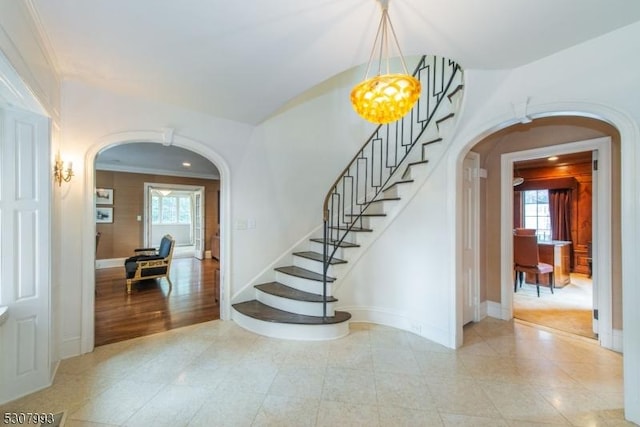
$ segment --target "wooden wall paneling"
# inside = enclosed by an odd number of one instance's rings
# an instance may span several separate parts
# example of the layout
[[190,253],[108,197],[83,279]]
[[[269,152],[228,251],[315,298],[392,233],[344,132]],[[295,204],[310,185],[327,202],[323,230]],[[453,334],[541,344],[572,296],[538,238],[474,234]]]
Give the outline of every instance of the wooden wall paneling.
[[112,224],[96,224],[97,231],[102,233],[96,258],[100,259],[121,258],[130,256],[135,248],[143,247],[143,222],[137,220],[137,216],[144,216],[144,182],[201,186],[205,186],[205,250],[210,250],[211,237],[217,232],[217,193],[220,187],[219,180],[208,180],[204,179],[145,174],[105,171],[96,171],[96,188],[114,188],[114,220]]
[[[582,273],[588,273],[587,256],[587,246],[592,237],[592,177],[591,162],[563,166],[547,167],[523,169],[519,169],[519,174],[526,179],[541,179],[550,178],[571,177],[575,178],[578,184],[572,195],[572,271]],[[514,206],[514,217],[516,213]],[[516,200],[514,196],[514,204]]]

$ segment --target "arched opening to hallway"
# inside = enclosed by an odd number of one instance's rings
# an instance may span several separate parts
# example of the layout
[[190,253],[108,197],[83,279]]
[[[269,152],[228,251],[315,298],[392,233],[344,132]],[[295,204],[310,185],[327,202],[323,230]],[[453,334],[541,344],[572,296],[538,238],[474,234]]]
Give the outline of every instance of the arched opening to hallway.
[[[115,261],[118,272],[117,278],[106,278],[116,298],[122,301],[138,303],[141,298],[135,299],[146,292],[157,292],[155,306],[148,311],[146,321],[141,320],[139,329],[152,333],[216,318],[228,318],[228,304],[226,300],[228,281],[225,277],[228,256],[227,227],[229,204],[229,172],[225,161],[206,145],[178,135],[171,135],[171,141],[166,140],[167,132],[134,131],[106,136],[88,151],[85,158],[87,165],[93,165],[100,154],[116,147],[126,148],[127,144],[144,143],[158,150],[169,148],[179,150],[194,159],[199,158],[218,171],[218,180],[200,179],[200,187],[195,176],[179,177],[169,173],[162,175],[160,171],[165,165],[161,161],[155,169],[143,167],[135,173],[120,170],[104,171],[90,167],[85,169],[85,179],[88,184],[84,200],[86,220],[83,235],[83,242],[87,247],[96,245],[95,236],[97,235],[95,189],[105,187],[113,190],[113,211],[114,221],[118,220],[117,212],[120,201],[116,188],[103,186],[104,180],[108,186],[111,178],[126,188],[135,185],[137,205],[134,209],[128,208],[129,225],[136,230],[127,232],[135,236],[128,246],[144,247],[145,240],[143,223],[144,211],[141,201],[144,197],[144,183],[150,181],[183,189],[203,187],[204,205],[209,205],[208,213],[204,213],[204,227],[202,247],[202,260],[187,254],[173,258],[170,271],[173,284],[171,288],[164,278],[151,282],[134,283],[131,294],[112,280],[122,281],[124,276],[123,261],[130,253],[118,253],[107,261],[101,260],[96,264],[96,255],[105,241],[98,242],[98,251],[83,254],[82,351],[90,351],[99,343],[96,334],[99,311],[95,265],[111,267]],[[187,315],[189,302],[186,296],[192,294],[189,289],[197,291],[192,313]],[[210,257],[214,236],[218,236],[219,248],[215,249],[217,259]],[[149,318],[156,318],[156,326],[149,326]],[[182,164],[185,160],[176,155],[175,161]],[[208,185],[207,181],[217,181],[217,185]],[[185,195],[184,190],[175,195]],[[123,203],[126,211],[126,196]],[[138,331],[137,335],[147,334]]]
[[[148,143],[130,142],[109,147],[99,152],[95,160],[96,205],[96,277],[95,306],[95,346],[101,345],[150,334],[219,318],[219,232],[219,207],[220,175],[214,164],[196,153],[179,147]],[[171,235],[175,241],[169,276],[170,280],[159,278],[133,282],[131,294],[124,293],[124,259],[133,255],[136,248],[157,248],[163,235]]]

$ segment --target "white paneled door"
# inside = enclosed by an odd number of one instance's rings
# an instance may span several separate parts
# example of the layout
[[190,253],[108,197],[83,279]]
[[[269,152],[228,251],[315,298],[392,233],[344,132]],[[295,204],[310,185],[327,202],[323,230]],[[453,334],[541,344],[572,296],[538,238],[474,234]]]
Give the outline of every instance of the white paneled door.
[[46,386],[50,383],[51,349],[50,278],[50,201],[51,185],[48,119],[29,112],[0,107],[0,305],[9,307],[9,317],[0,328],[0,404]]
[[479,155],[470,151],[464,160],[463,165],[462,194],[462,233],[463,243],[462,266],[463,272],[462,276],[463,284],[463,324],[479,320],[479,284],[478,280],[479,258],[479,204],[478,200],[479,194]]

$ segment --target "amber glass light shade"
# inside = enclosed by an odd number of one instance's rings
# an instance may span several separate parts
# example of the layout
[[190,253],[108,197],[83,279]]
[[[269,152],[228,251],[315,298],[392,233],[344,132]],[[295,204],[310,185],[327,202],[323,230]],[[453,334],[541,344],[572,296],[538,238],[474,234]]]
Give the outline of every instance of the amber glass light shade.
[[378,124],[385,124],[396,121],[409,112],[420,96],[421,90],[421,82],[408,74],[385,74],[370,78],[359,83],[351,91],[351,102],[356,112],[367,121]]

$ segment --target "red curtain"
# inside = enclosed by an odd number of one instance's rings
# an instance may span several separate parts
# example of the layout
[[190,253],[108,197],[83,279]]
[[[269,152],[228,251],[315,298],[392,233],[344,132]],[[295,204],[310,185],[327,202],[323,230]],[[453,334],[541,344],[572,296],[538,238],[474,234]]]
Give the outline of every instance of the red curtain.
[[[552,240],[572,241],[571,230],[571,200],[572,190],[568,189],[555,189],[553,190],[549,190],[549,204],[552,236]],[[573,269],[573,245],[571,245],[571,254],[570,258],[571,262],[571,266]]]

